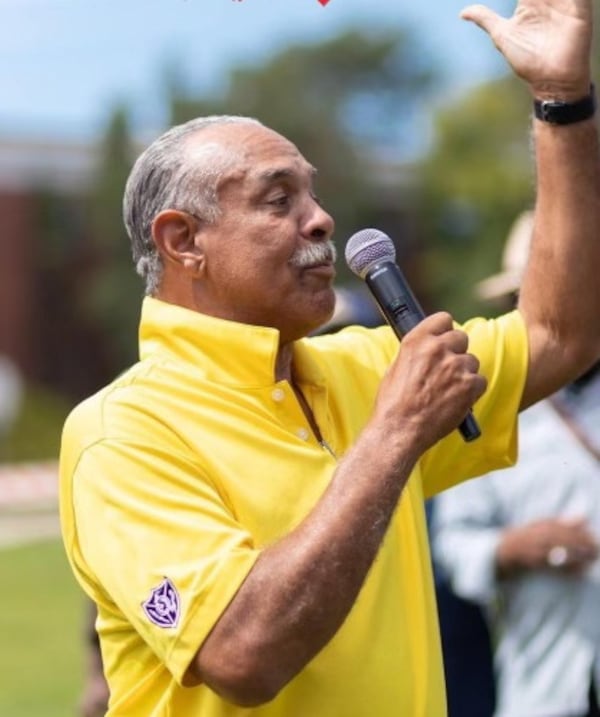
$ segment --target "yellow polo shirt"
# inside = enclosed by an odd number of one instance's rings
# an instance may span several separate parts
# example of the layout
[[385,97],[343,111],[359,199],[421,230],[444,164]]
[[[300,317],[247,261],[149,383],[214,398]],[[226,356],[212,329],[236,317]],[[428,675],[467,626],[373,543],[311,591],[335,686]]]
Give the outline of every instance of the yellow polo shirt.
[[227,322],[148,298],[144,302],[140,332],[141,358],[138,364],[74,410],[65,425],[61,455],[61,517],[65,546],[77,579],[99,608],[98,626],[111,696],[109,717],[440,717],[445,714],[444,680],[422,498],[470,476],[512,463],[515,451],[515,419],[526,372],[527,356],[525,328],[517,312],[495,321],[475,320],[465,327],[490,387],[475,408],[483,437],[466,445],[456,431],[428,452],[411,477],[376,560],[350,614],[330,643],[268,704],[250,709],[228,704],[207,687],[183,688],[180,681],[192,658],[250,570],[263,547],[284,536],[302,520],[323,493],[341,456],[346,452],[369,417],[381,377],[399,348],[390,329],[348,329],[338,334],[305,339],[295,345],[294,362],[303,389],[329,448],[318,444],[288,382],[273,382],[279,335],[275,330]]

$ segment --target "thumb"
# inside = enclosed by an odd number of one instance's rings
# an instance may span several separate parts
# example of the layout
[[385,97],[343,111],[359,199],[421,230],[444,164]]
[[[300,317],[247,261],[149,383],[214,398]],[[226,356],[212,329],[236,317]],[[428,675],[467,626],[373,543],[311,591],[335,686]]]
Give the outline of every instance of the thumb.
[[461,11],[460,16],[463,19],[472,22],[486,32],[493,38],[502,19],[498,14],[494,12],[486,6],[477,4],[468,6]]

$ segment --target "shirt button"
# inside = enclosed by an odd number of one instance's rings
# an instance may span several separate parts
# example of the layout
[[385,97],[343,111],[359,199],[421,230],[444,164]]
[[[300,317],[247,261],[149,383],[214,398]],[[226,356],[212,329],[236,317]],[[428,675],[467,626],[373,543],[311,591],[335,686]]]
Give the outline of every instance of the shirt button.
[[297,432],[297,436],[301,439],[305,441],[309,439],[310,435],[309,431],[305,428],[300,428]]
[[285,392],[283,389],[279,388],[275,388],[272,392],[271,396],[274,401],[279,402],[283,401],[285,397]]

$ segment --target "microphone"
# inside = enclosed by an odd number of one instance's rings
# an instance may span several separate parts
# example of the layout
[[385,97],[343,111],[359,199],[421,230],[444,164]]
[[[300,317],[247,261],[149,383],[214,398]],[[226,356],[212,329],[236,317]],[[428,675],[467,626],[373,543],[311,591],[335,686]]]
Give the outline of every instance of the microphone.
[[[345,250],[345,259],[351,271],[366,282],[386,320],[400,340],[426,316],[410,288],[404,276],[395,261],[396,252],[392,240],[384,233],[376,229],[365,229],[356,233],[348,240]],[[465,442],[470,442],[482,434],[471,410],[458,428]]]

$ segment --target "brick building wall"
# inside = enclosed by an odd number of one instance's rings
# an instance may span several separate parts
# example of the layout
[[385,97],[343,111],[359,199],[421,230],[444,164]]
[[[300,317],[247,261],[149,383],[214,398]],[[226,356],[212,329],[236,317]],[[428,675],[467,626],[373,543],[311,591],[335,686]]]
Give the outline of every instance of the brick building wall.
[[24,190],[13,192],[0,190],[0,352],[11,358],[26,374],[34,370],[34,357],[30,349],[31,343],[32,312],[34,308],[34,287],[32,283],[32,254],[34,250],[34,204],[31,194]]

